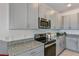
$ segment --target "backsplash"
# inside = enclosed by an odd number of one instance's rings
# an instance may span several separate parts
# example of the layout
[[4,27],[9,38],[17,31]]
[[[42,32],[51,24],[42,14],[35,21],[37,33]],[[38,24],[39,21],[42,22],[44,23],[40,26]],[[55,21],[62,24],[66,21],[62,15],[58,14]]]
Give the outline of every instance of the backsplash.
[[37,30],[34,30],[33,33],[35,34],[42,33],[46,33],[50,32],[53,33],[58,31],[59,30],[55,30],[45,29],[41,29]]
[[14,40],[26,38],[33,38],[34,36],[34,34],[44,33],[48,33],[48,32],[52,33],[59,32],[66,32],[68,34],[79,34],[79,30],[57,30],[45,29],[41,29],[37,30],[8,30],[10,31],[3,34],[0,34],[1,41],[2,40],[6,40],[4,39],[8,40],[5,38],[9,38],[10,40]]
[[9,35],[16,35],[14,36],[19,35],[26,35],[27,36],[36,34],[41,33],[45,33],[49,32],[54,33],[52,32],[57,32],[57,30],[53,30],[45,29],[47,30],[43,29],[44,30],[40,29],[38,30],[9,30]]
[[60,30],[60,32],[65,32],[69,34],[79,34],[79,30]]

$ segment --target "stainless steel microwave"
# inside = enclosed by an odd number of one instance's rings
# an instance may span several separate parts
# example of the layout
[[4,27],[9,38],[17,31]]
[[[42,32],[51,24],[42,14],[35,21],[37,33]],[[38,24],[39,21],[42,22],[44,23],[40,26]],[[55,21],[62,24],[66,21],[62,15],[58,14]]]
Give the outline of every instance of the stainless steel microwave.
[[45,19],[47,18],[42,18],[38,17],[38,28],[41,29],[50,29],[51,27],[51,20]]

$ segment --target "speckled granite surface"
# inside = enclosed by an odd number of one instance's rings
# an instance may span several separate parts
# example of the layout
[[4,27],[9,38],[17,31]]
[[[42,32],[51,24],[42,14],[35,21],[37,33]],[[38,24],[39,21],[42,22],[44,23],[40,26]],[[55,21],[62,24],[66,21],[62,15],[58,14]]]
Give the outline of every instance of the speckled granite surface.
[[32,40],[27,42],[22,43],[24,42],[20,43],[19,43],[8,46],[9,48],[8,49],[9,55],[14,56],[12,55],[16,55],[22,53],[26,51],[29,51],[30,50],[38,47],[44,45],[43,43],[35,41],[36,40]]

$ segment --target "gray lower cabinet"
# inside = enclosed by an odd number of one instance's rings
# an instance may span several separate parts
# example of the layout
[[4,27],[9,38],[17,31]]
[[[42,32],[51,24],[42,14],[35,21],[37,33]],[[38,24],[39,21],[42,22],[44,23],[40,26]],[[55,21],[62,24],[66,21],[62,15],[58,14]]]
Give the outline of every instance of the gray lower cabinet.
[[77,37],[67,37],[66,40],[66,48],[74,51],[79,51],[79,41]]
[[78,52],[79,50],[79,37],[77,41],[78,41]]
[[15,56],[44,56],[44,46],[39,46],[39,47],[29,50]]
[[56,41],[56,55],[59,55],[65,48],[65,36],[59,36]]

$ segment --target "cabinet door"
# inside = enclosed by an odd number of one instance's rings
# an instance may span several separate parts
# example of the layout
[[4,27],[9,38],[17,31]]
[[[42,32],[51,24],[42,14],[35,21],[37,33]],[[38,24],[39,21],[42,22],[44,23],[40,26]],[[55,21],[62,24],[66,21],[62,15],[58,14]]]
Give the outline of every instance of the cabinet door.
[[60,46],[62,49],[63,51],[65,48],[65,38],[66,37],[62,36],[59,38],[60,42]]
[[38,3],[29,3],[28,6],[28,28],[31,29],[38,29]]
[[68,15],[64,16],[64,20],[63,18],[64,22],[64,29],[70,29],[70,17],[71,16]]
[[55,20],[55,28],[58,29],[62,29],[63,23],[62,24],[63,20],[62,22],[62,17],[58,14],[57,13]]
[[47,8],[46,10],[46,5],[42,3],[39,3],[39,17],[41,18],[45,18],[46,16],[47,11],[46,13]]
[[71,15],[70,16],[70,25],[71,29],[77,29],[77,23],[78,25],[77,21],[78,23],[77,18],[77,14],[73,14]]
[[57,14],[53,14],[52,16],[51,25],[51,29],[56,29],[57,27]]
[[56,55],[59,55],[61,51],[60,42],[60,41],[57,37],[56,44]]
[[10,15],[8,16],[10,16],[9,23],[9,28],[12,29],[26,29],[27,27],[27,4],[23,3],[12,3],[8,5],[10,6],[9,9],[10,13],[9,11]]
[[78,25],[78,17],[77,16],[79,15],[75,14],[70,14],[72,15],[68,15],[64,16],[64,29],[77,29]]
[[59,55],[61,53],[62,49],[61,40],[58,38],[57,37],[56,44],[56,55]]
[[60,25],[60,29],[64,29],[64,16],[59,16],[58,20],[59,18],[60,20],[59,21],[61,22],[59,23]]
[[59,55],[65,48],[65,40],[64,36],[62,36],[58,37],[58,39],[56,41],[56,55]]
[[78,53],[79,51],[79,37],[78,39]]
[[51,25],[51,29],[55,29],[55,15],[52,15]]
[[66,48],[76,51],[77,51],[77,47],[78,43],[76,38],[66,38]]
[[34,48],[32,49],[24,52],[16,55],[17,56],[44,56],[44,46],[38,46],[40,47]]
[[39,17],[49,19],[51,19],[51,15],[53,14],[54,10],[49,6],[45,3],[46,4],[42,3],[39,3]]

